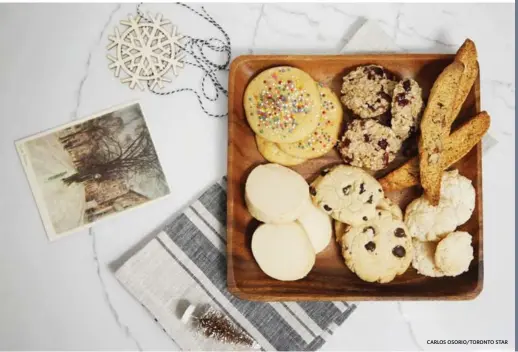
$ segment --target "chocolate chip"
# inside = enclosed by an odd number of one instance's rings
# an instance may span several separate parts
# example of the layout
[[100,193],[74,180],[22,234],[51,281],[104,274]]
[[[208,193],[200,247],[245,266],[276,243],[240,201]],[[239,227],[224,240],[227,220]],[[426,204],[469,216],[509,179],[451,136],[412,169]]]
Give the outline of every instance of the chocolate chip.
[[378,141],[378,146],[384,150],[388,147],[388,143],[386,139],[382,139]]
[[370,241],[366,244],[365,245],[365,249],[371,252],[373,252],[375,250],[376,246],[374,242]]
[[387,101],[391,101],[392,99],[392,98],[389,94],[382,90],[378,92],[378,95],[382,98]]
[[328,211],[328,212],[332,210],[332,208],[325,204],[323,206],[324,210]]
[[369,199],[367,201],[368,204],[372,204],[373,202],[373,195],[370,195]]
[[398,228],[394,231],[394,235],[399,238],[406,237],[406,233],[405,233],[404,229],[400,228]]
[[370,140],[370,136],[368,134],[364,134],[363,138],[364,136],[364,141],[368,143]]
[[379,191],[377,192],[380,192],[381,194],[382,190],[381,188],[377,190]]
[[410,80],[406,80],[403,82],[403,86],[404,90],[408,92],[409,90],[410,92],[411,85]]
[[310,186],[309,189],[309,191],[312,196],[316,196],[317,193],[315,188],[312,186]]
[[365,221],[367,221],[368,220],[367,216],[364,216],[362,219]]
[[361,194],[365,192],[365,183],[361,183],[360,185],[360,189],[359,194]]
[[363,233],[365,233],[370,230],[372,230],[373,234],[375,234],[375,231],[373,227],[371,226],[367,227],[366,226],[363,230]]
[[405,257],[406,253],[406,251],[404,247],[398,245],[393,248],[392,253],[393,255],[399,258],[401,258]]
[[348,138],[346,138],[342,141],[342,145],[345,147],[349,147],[349,146],[351,142],[352,141]]
[[323,169],[320,174],[322,176],[324,176],[328,174],[330,170],[331,169],[325,168],[327,169]]
[[351,185],[347,185],[349,186],[344,187],[342,190],[344,194],[345,195],[349,195],[351,189]]
[[378,212],[378,216],[381,216],[383,214],[380,212]]

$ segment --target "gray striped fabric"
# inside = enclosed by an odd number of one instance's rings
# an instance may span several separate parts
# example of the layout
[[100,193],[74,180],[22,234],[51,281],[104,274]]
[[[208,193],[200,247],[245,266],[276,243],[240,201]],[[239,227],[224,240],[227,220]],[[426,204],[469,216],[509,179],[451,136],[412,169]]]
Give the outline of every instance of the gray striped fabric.
[[226,260],[225,256],[226,244],[226,178],[220,182],[212,185],[203,195],[163,228],[159,234],[123,264],[116,272],[117,278],[140,303],[153,315],[156,320],[182,350],[228,350],[229,346],[220,346],[216,343],[188,333],[179,321],[180,314],[177,307],[185,300],[194,303],[209,304],[223,312],[252,336],[264,350],[282,350],[311,351],[319,349],[338,326],[345,321],[355,306],[346,302],[276,302],[266,303],[246,301],[237,298],[228,292],[226,285]]

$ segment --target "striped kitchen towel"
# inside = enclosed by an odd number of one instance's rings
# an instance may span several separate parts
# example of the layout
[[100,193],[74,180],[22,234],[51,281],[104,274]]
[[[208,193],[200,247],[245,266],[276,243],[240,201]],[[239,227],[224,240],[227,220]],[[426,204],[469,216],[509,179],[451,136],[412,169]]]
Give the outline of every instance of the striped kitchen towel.
[[346,302],[254,302],[241,300],[228,292],[226,278],[226,228],[226,178],[214,184],[186,209],[162,228],[160,232],[141,249],[121,265],[116,271],[116,276],[121,283],[149,312],[181,350],[232,350],[237,348],[209,340],[196,334],[180,321],[184,309],[190,302],[197,305],[208,304],[224,313],[256,340],[263,350],[282,350],[311,351],[319,349],[339,325],[343,323],[356,307]]

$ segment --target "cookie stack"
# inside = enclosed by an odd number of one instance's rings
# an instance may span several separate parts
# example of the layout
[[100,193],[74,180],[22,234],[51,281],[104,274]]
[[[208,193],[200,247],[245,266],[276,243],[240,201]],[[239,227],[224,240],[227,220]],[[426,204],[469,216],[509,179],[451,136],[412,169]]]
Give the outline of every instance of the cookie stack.
[[385,283],[393,280],[396,276],[404,273],[408,268],[412,260],[413,254],[412,240],[403,219],[401,209],[385,197],[381,186],[370,174],[359,168],[350,166],[338,165],[331,169],[324,169],[320,175],[311,185],[309,190],[312,197],[313,204],[331,216],[335,221],[335,236],[341,247],[341,251],[348,268],[364,281]]
[[340,131],[343,113],[338,97],[328,87],[316,82],[305,72],[297,68],[286,66],[272,68],[264,71],[254,78],[247,87],[244,96],[244,104],[246,117],[250,126],[256,135],[256,140],[259,152],[270,162],[288,166],[299,165],[308,159],[320,157],[330,151],[336,144]]
[[[377,64],[358,67],[343,78],[341,102],[348,108],[355,119],[350,122],[338,146],[339,151],[345,163],[351,165],[375,171],[383,169],[393,160],[401,148],[403,143],[411,134],[417,130],[423,105],[422,92],[417,82],[409,78],[398,81],[394,80],[394,76]],[[380,120],[388,114],[390,115],[389,124],[383,124]]]
[[263,272],[267,275],[278,280],[289,281],[301,279],[309,273],[315,262],[316,254],[324,250],[329,243],[332,236],[332,225],[329,216],[313,205],[310,198],[308,185],[304,178],[294,171],[278,164],[265,164],[256,167],[248,176],[245,187],[245,201],[250,214],[258,220],[264,222],[255,231],[252,238],[252,252],[256,261]]
[[473,257],[472,238],[468,232],[456,231],[457,227],[462,225],[470,219],[475,206],[475,190],[470,180],[459,174],[458,169],[443,173],[442,180],[441,196],[438,205],[433,205],[424,195],[412,201],[407,207],[405,213],[405,223],[413,238],[414,254],[412,265],[420,274],[433,277],[448,276],[456,276],[468,270]]

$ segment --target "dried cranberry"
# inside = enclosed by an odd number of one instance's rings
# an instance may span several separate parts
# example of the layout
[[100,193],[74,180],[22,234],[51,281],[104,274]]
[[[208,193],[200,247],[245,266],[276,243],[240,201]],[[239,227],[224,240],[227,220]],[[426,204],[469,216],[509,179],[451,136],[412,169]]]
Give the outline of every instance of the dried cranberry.
[[353,160],[351,157],[346,156],[342,158],[344,159],[343,160],[345,164],[351,164]]
[[348,148],[351,142],[351,140],[349,138],[345,138],[342,142],[342,146]]
[[403,86],[404,90],[408,92],[409,90],[410,92],[411,84],[409,80],[405,80],[403,83]]
[[389,153],[387,152],[384,153],[384,157],[383,159],[385,167],[387,164],[388,166],[389,160]]
[[370,136],[368,134],[364,134],[363,138],[364,136],[364,140],[367,144],[370,140]]
[[378,141],[378,146],[384,150],[388,147],[388,143],[386,139],[382,139]]
[[406,97],[405,93],[400,93],[396,95],[396,102],[401,106],[405,106],[409,104],[410,102]]
[[376,66],[372,66],[371,69],[374,73],[375,74],[379,76],[383,76],[384,72],[384,70],[380,67]]
[[378,95],[383,98],[383,99],[387,101],[391,101],[392,98],[391,97],[389,94],[382,90],[378,92]]

